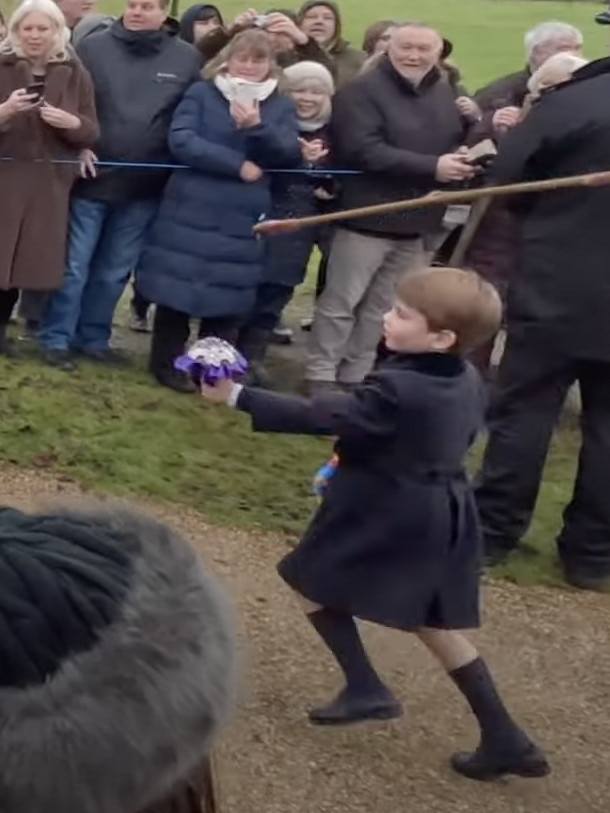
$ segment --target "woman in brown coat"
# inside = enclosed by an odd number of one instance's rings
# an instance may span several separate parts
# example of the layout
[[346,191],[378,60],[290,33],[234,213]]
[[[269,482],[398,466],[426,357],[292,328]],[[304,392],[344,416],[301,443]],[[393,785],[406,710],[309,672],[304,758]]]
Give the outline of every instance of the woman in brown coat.
[[[13,160],[0,160],[0,344],[0,354],[10,354],[10,346],[6,340],[6,328],[20,289],[50,292],[60,287],[64,270],[69,194],[78,170],[78,151],[93,146],[98,136],[93,89],[89,75],[68,47],[69,32],[61,12],[52,0],[25,0],[14,13],[9,21],[7,38],[0,44],[0,158]],[[66,163],[52,163],[54,159]]]

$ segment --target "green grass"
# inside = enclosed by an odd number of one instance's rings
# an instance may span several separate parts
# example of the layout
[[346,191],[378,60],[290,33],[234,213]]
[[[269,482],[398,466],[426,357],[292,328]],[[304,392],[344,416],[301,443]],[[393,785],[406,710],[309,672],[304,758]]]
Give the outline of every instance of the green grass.
[[[200,399],[179,396],[153,385],[144,371],[146,343],[129,338],[136,359],[133,371],[110,371],[84,365],[74,377],[42,367],[31,353],[17,363],[0,362],[0,459],[20,465],[44,469],[55,475],[70,478],[96,490],[123,495],[142,495],[196,507],[213,523],[275,531],[291,536],[300,533],[315,505],[310,493],[310,479],[329,451],[329,441],[253,434],[244,416],[202,404]],[[455,57],[472,89],[494,77],[519,68],[523,62],[522,37],[525,29],[545,19],[560,18],[583,27],[591,58],[605,53],[605,32],[591,22],[597,6],[589,3],[551,2],[505,2],[494,0],[384,0],[374,15],[369,1],[343,0],[347,36],[358,44],[365,26],[377,17],[422,18],[440,27],[455,42]],[[500,574],[522,583],[556,582],[553,541],[572,482],[577,439],[574,430],[563,430],[555,443],[530,539],[540,554],[535,557],[517,557]],[[220,3],[227,16],[248,4],[243,0]],[[281,372],[293,379],[296,368],[281,355]],[[118,12],[122,4],[102,3],[103,10]],[[297,300],[296,311],[310,304],[310,296]]]

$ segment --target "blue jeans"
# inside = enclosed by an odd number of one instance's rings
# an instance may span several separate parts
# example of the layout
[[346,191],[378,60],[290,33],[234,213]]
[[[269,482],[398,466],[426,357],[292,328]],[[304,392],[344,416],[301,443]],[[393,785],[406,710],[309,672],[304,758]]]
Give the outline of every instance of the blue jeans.
[[113,315],[131,273],[139,259],[147,231],[158,210],[158,201],[150,200],[113,204],[73,196],[71,201],[66,270],[61,288],[51,296],[42,320],[38,337],[43,348],[55,350],[67,350],[73,347],[84,350],[102,350],[108,348],[111,336]]

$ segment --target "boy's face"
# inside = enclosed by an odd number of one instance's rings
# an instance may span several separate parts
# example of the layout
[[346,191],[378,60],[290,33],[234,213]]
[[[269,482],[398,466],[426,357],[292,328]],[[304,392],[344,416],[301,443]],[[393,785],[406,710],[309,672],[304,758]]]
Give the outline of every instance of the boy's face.
[[397,299],[393,308],[385,314],[383,322],[383,333],[386,346],[391,352],[407,353],[448,352],[456,342],[456,336],[452,331],[446,330],[437,331],[431,330],[425,317],[418,311]]

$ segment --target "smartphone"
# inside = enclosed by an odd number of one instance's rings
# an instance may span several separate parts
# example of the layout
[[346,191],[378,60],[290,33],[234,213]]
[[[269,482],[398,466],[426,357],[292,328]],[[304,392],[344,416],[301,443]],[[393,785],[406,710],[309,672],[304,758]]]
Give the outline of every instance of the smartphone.
[[497,154],[497,150],[494,143],[489,139],[484,139],[469,150],[466,159],[468,162],[474,166],[484,168],[488,166],[493,160]]
[[34,103],[41,102],[46,84],[42,81],[35,81],[30,84],[26,87],[26,91],[28,95],[34,95],[36,98],[31,101]]
[[255,17],[254,16],[253,25],[260,28],[264,28],[266,24],[269,15],[264,14],[260,14]]

